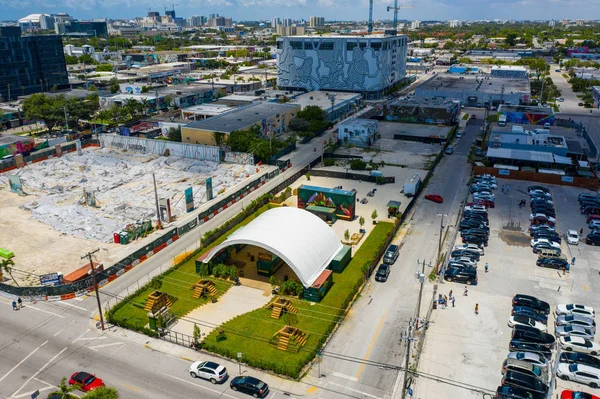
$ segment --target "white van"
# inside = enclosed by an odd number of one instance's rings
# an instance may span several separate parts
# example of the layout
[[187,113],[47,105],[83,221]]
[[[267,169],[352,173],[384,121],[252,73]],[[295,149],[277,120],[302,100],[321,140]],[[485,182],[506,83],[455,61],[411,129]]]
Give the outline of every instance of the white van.
[[507,116],[503,114],[499,116],[498,121],[498,126],[506,126],[507,122]]

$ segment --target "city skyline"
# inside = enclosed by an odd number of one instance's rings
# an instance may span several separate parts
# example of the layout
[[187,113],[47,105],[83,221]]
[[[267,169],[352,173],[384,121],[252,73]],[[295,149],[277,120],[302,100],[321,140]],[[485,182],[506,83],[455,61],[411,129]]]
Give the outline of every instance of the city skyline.
[[[505,0],[489,1],[467,0],[425,0],[420,2],[399,2],[414,7],[400,10],[400,19],[415,20],[538,20],[584,19],[587,15],[600,15],[600,4],[591,0],[581,2],[552,0]],[[312,16],[323,16],[326,21],[341,20],[366,20],[368,16],[368,0],[350,0],[204,0],[201,5],[179,1],[175,8],[178,17],[184,17],[217,13],[232,17],[235,21],[256,20],[269,20],[275,17],[287,17],[299,20],[303,19],[307,20]],[[147,15],[149,8],[163,15],[166,8],[171,10],[172,4],[157,4],[151,1],[115,0],[108,0],[101,3],[96,0],[86,0],[63,2],[48,0],[41,5],[29,1],[0,0],[0,5],[4,10],[3,20],[17,20],[30,14],[43,13],[49,14],[67,12],[79,19],[107,18],[112,19],[130,19]],[[392,12],[387,12],[386,7],[393,4],[393,0],[375,0],[374,19],[392,19]]]

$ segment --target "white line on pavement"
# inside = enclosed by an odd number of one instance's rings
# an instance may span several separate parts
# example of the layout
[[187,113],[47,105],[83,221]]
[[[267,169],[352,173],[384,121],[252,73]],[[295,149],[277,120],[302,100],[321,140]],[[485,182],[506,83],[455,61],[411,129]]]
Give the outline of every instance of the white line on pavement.
[[113,342],[115,343],[110,343],[101,345],[91,346],[87,347],[87,348],[92,350],[97,351],[102,348],[114,346],[123,346],[126,344],[122,342]]
[[23,397],[28,397],[30,398],[34,392],[38,391],[41,392],[52,389],[56,389],[56,387],[50,386],[46,386],[48,387],[40,388],[35,391],[28,392],[17,396],[13,396],[14,399],[25,398]]
[[65,328],[62,329],[58,331],[54,334],[53,333],[53,337],[55,337],[61,333]]
[[23,383],[21,387],[10,396],[14,396],[17,394],[33,379],[38,375],[51,363],[59,356],[65,351],[69,348],[67,347],[63,349],[42,366],[36,373]]
[[0,379],[0,383],[17,368],[22,364],[30,357],[42,347],[48,343],[49,341],[47,340],[35,349],[10,370],[1,378]]
[[86,308],[75,305],[72,304],[65,301],[56,301],[52,303],[63,305],[64,305],[76,308],[85,311],[89,311]]
[[[53,316],[61,318],[64,318],[64,316],[60,314],[52,312],[36,307],[32,305],[28,305],[28,306],[23,307],[23,309],[30,309],[42,312],[53,315]],[[21,311],[22,311],[22,309],[18,310]]]
[[227,394],[223,392],[218,391],[190,381],[174,376],[164,373],[160,373],[164,375],[172,378],[195,386],[218,394],[222,396],[234,399],[238,399],[233,396]]
[[362,395],[376,399],[384,399],[379,397],[362,391],[348,387],[344,385],[331,382],[328,382],[328,384],[334,385],[340,387],[341,387],[350,391],[361,394]]
[[91,329],[87,329],[84,333],[81,334],[78,338],[73,341],[73,343],[80,341],[89,341],[106,339],[109,338],[105,336],[87,337],[84,338],[84,337],[87,333],[91,331]]
[[359,381],[358,380],[358,378],[342,374],[337,372],[333,372],[332,375],[341,378],[345,379],[355,382]]

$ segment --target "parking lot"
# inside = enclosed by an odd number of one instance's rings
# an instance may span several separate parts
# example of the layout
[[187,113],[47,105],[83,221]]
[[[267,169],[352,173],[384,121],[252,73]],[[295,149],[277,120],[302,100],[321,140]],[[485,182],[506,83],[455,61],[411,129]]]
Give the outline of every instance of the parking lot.
[[[536,267],[537,257],[529,246],[530,237],[528,233],[530,208],[527,187],[532,183],[497,179],[498,188],[495,193],[495,209],[489,209],[490,238],[478,268],[478,285],[468,287],[468,296],[463,296],[464,285],[455,283],[439,284],[438,292],[446,296],[451,289],[456,298],[455,307],[434,310],[421,359],[419,372],[443,377],[446,381],[418,380],[416,397],[458,398],[480,398],[484,394],[492,394],[500,384],[502,364],[508,353],[508,347],[512,331],[507,322],[511,314],[511,299],[516,293],[532,295],[549,303],[553,309],[559,303],[577,303],[600,308],[600,298],[594,294],[600,287],[600,250],[584,243],[586,235],[589,231],[585,222],[585,216],[580,214],[577,196],[586,190],[562,186],[544,185],[551,190],[556,211],[556,227],[562,238],[562,250],[568,259],[576,258],[575,264],[567,274],[555,269]],[[594,389],[558,379],[558,388],[554,391],[558,396],[563,389],[571,389],[600,394],[600,389]],[[579,245],[567,245],[564,235],[568,229],[581,230],[585,230]],[[548,333],[554,333],[554,315],[550,314],[548,321]],[[523,199],[527,199],[527,206],[519,208],[518,203]],[[432,286],[428,286],[429,292],[424,294],[423,298],[431,298]],[[489,263],[489,272],[485,273],[483,265]],[[479,314],[475,314],[475,304],[478,304]],[[500,191],[503,184],[506,192]]]

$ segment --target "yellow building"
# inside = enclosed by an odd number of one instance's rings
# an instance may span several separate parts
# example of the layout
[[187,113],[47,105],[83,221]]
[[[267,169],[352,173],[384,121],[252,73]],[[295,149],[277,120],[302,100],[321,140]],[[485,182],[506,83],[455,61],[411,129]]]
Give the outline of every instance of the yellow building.
[[294,105],[265,102],[241,108],[210,118],[200,121],[194,122],[182,127],[182,142],[194,144],[212,145],[216,145],[215,133],[221,133],[225,134],[225,142],[230,132],[250,129],[252,127],[256,125],[262,136],[268,137],[270,135],[277,136],[288,131],[288,127],[290,120],[296,116],[297,112],[301,110],[300,105]]

